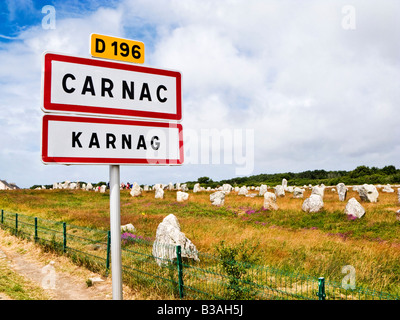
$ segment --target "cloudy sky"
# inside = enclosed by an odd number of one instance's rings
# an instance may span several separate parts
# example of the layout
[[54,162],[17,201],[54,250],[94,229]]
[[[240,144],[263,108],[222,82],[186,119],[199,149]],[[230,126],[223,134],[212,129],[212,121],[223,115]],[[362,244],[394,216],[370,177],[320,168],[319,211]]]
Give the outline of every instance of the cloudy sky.
[[[63,181],[109,181],[109,166],[75,165],[44,165],[41,161],[41,87],[42,55],[45,50],[90,58],[89,39],[91,32],[142,41],[146,49],[144,65],[181,71],[182,76],[185,147],[185,165],[175,167],[122,166],[120,180],[145,184],[191,181],[206,175],[215,180],[262,173],[293,172],[318,169],[333,170],[351,170],[360,165],[383,167],[391,164],[399,168],[400,150],[400,89],[400,19],[400,2],[396,0],[297,1],[293,0],[165,0],[61,1],[7,0],[0,3],[0,178],[24,187]],[[45,5],[52,5],[55,11],[55,24],[50,28],[48,11],[41,11]]]

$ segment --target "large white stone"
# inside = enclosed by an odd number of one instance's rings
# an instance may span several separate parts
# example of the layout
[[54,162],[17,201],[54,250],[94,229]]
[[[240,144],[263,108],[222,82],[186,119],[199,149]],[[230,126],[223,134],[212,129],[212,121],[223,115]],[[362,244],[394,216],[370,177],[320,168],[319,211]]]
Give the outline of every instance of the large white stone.
[[305,200],[302,205],[302,210],[306,212],[316,212],[320,211],[323,207],[323,201],[321,196],[317,194],[311,194],[310,197]]
[[210,200],[212,204],[212,205],[216,205],[219,206],[224,204],[225,197],[225,193],[222,191],[217,191],[211,194],[210,195]]
[[268,188],[268,186],[263,184],[262,184],[259,189],[259,195],[262,196],[267,192]]
[[243,186],[239,189],[238,194],[239,195],[247,195],[248,193],[248,188],[247,190],[246,186]]
[[295,198],[299,199],[303,198],[304,189],[298,188],[300,187],[295,187],[293,190],[293,198]]
[[269,210],[278,210],[278,206],[276,203],[276,195],[273,193],[268,191],[264,193],[264,203],[263,205],[264,209]]
[[233,187],[229,184],[223,184],[222,187],[222,191],[226,192],[224,193],[227,194],[228,194],[232,191]]
[[382,192],[390,193],[394,193],[394,189],[391,187],[392,186],[388,184],[384,186],[382,190]]
[[371,202],[377,202],[379,194],[375,186],[370,184],[364,184],[358,188],[359,195],[362,201]]
[[121,228],[121,232],[128,232],[133,233],[137,230],[136,229],[133,225],[134,224],[128,223],[130,224],[122,225]]
[[164,191],[163,188],[159,187],[155,189],[155,199],[163,199],[164,195]]
[[178,202],[182,202],[188,199],[189,195],[188,193],[180,191],[177,191],[177,200]]
[[142,190],[140,186],[139,187],[138,183],[134,182],[131,189],[130,194],[133,197],[140,196],[142,192]]
[[324,196],[325,186],[321,185],[322,186],[314,186],[312,189],[311,195],[312,194],[316,194],[321,196],[322,199]]
[[278,197],[284,197],[285,195],[284,187],[282,185],[278,185],[274,188],[275,190],[275,195]]
[[284,177],[282,180],[282,186],[285,190],[287,187],[287,181]]
[[93,190],[93,186],[89,181],[86,186],[86,190],[89,191]]
[[105,193],[106,191],[107,186],[105,185],[101,185],[100,190],[99,189],[100,193]]
[[365,210],[359,202],[353,197],[354,198],[349,199],[348,203],[346,205],[344,212],[348,215],[354,216],[355,217],[360,218],[365,214]]
[[344,183],[341,183],[337,184],[336,188],[338,193],[339,199],[339,201],[345,201],[348,189],[347,188]]
[[194,185],[193,192],[196,193],[200,191],[200,185],[201,184],[197,183]]
[[176,246],[179,245],[181,246],[181,256],[186,258],[193,259],[196,261],[199,261],[198,255],[198,251],[195,245],[187,238],[183,232],[181,232],[180,225],[176,217],[172,213],[163,219],[163,221],[159,225],[156,232],[156,238],[153,244],[153,248],[152,253],[155,258],[158,265],[161,266],[167,264],[177,258],[176,251]]
[[398,198],[398,202],[400,205],[400,188],[397,189]]

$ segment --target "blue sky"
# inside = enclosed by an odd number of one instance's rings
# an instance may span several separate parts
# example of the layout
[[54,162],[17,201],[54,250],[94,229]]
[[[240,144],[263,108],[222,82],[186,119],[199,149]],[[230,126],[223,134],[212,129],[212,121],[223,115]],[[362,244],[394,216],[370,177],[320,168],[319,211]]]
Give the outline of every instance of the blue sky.
[[[58,1],[8,0],[0,3],[0,126],[2,130],[0,141],[0,178],[24,187],[63,181],[108,181],[108,166],[77,166],[43,165],[40,159],[41,118],[43,114],[40,109],[42,53],[46,51],[89,57],[89,37],[92,32],[142,41],[146,45],[145,65],[181,71],[182,75],[186,164],[178,167],[145,167],[125,166],[121,167],[121,180],[147,184],[189,181],[205,175],[217,180],[243,175],[320,169],[331,170],[351,170],[360,165],[383,167],[390,164],[400,167],[399,128],[398,124],[400,95],[398,88],[400,77],[399,59],[400,47],[399,2],[394,0],[323,1],[233,0],[185,0]],[[233,139],[233,149],[244,153],[226,157],[232,148],[229,144],[207,143],[203,134],[213,130],[232,139],[235,131],[243,133],[242,140]],[[42,29],[42,7],[50,4],[56,9],[56,29]],[[354,28],[348,28],[349,18],[354,18]],[[208,161],[200,161],[203,155],[210,154]],[[349,15],[348,5],[355,15]]]

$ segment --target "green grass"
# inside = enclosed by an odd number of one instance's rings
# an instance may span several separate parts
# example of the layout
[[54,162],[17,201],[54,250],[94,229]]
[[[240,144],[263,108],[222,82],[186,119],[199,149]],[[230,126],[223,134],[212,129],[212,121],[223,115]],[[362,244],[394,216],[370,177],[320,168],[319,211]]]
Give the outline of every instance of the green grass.
[[45,300],[49,299],[49,298],[41,287],[28,280],[22,276],[12,270],[5,259],[0,259],[0,291],[6,294],[10,298],[14,300]]
[[[317,213],[306,213],[301,210],[302,199],[292,199],[290,194],[276,200],[280,210],[274,211],[262,211],[263,197],[248,198],[234,194],[227,195],[224,207],[211,206],[208,192],[190,193],[188,201],[181,203],[176,202],[176,193],[165,191],[165,199],[154,199],[154,192],[148,192],[139,197],[132,198],[127,190],[122,190],[121,195],[121,224],[132,223],[137,230],[136,234],[146,238],[154,239],[157,227],[164,217],[171,213],[177,216],[182,230],[201,252],[216,254],[215,246],[223,240],[230,245],[237,245],[246,240],[251,244],[260,243],[255,254],[260,264],[277,268],[289,272],[298,272],[315,277],[323,276],[327,279],[340,282],[344,276],[341,272],[342,266],[353,265],[357,272],[357,285],[364,286],[380,291],[388,291],[393,294],[400,294],[400,222],[396,218],[395,211],[399,209],[397,194],[380,194],[378,204],[362,203],[367,212],[363,218],[351,221],[343,212],[346,202],[339,202],[335,193],[326,190],[324,200],[324,210]],[[109,194],[69,190],[20,190],[16,191],[0,191],[0,208],[10,211],[51,220],[62,221],[88,228],[109,229]],[[349,191],[347,199],[354,196],[359,200],[357,193]]]

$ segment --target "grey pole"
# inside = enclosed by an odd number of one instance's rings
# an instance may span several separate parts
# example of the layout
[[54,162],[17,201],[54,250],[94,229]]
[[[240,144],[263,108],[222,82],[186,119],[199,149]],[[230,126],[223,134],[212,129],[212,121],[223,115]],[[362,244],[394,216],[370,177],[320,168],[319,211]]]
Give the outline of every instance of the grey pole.
[[121,225],[120,218],[120,165],[110,165],[110,220],[111,242],[111,261],[112,283],[113,300],[122,300],[122,276],[121,253],[121,242],[120,235],[121,237],[120,226]]

